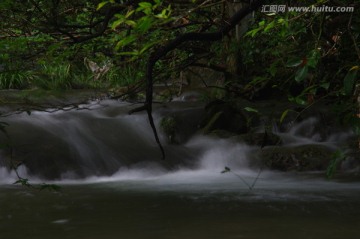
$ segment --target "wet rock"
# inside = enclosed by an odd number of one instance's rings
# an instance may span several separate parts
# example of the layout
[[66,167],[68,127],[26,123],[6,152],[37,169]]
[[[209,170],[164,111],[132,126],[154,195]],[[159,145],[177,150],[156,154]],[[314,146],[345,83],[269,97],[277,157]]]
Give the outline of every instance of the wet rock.
[[282,171],[316,171],[325,170],[328,166],[332,158],[334,151],[322,145],[302,145],[300,146],[293,146],[271,147],[265,148],[259,152],[258,157],[263,165],[270,169]]
[[66,142],[54,135],[50,134],[45,130],[38,127],[26,127],[26,131],[23,127],[13,123],[10,128],[17,128],[14,130],[9,130],[12,141],[11,147],[3,150],[3,156],[1,159],[5,161],[7,167],[12,168],[21,165],[26,165],[30,175],[37,175],[41,177],[49,179],[60,178],[62,172],[71,171],[76,171],[74,166],[71,162],[71,152]]
[[161,119],[160,126],[163,132],[164,132],[168,139],[169,143],[177,143],[175,137],[176,137],[177,127],[178,122],[177,121],[175,117],[171,116],[167,116]]
[[248,129],[247,123],[248,121],[245,115],[242,111],[238,110],[229,103],[219,100],[209,103],[205,108],[206,112],[203,119],[200,124],[200,128],[202,129],[203,133],[207,134],[215,130],[223,130],[231,132],[236,134],[247,133]]
[[354,136],[349,138],[346,143],[344,147],[348,148],[345,151],[345,158],[341,164],[340,168],[342,172],[351,172],[351,171],[359,175],[360,175],[360,150],[359,139],[355,134]]
[[237,136],[237,134],[224,130],[214,130],[207,135],[217,138],[225,139]]
[[210,133],[209,132],[209,136],[213,136],[217,138],[227,139],[228,138],[236,142],[246,144],[252,146],[257,146],[262,147],[269,146],[279,145],[283,144],[281,138],[277,135],[273,133],[251,133],[243,134],[239,135],[225,130],[215,130]]
[[237,141],[237,142],[246,143],[247,145],[264,147],[267,146],[281,145],[282,143],[281,138],[277,135],[273,133],[247,133],[249,134],[244,134],[233,137],[231,138],[233,139]]
[[155,109],[156,114],[160,114],[161,118],[159,125],[161,130],[165,135],[167,139],[169,144],[181,144],[185,142],[192,136],[198,132],[199,128],[199,124],[204,113],[203,104],[199,104],[194,102],[173,102],[168,104],[164,107]]

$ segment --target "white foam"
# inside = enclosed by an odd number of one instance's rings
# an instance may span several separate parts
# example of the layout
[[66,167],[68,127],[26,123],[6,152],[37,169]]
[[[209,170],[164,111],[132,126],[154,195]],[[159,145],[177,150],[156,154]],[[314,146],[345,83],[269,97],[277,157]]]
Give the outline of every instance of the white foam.
[[16,174],[15,170],[10,170],[4,167],[0,167],[0,184],[10,184],[14,183],[19,179],[18,176],[18,175],[23,178],[27,178],[28,177],[27,170],[25,166],[22,165],[18,167],[17,172],[19,174]]

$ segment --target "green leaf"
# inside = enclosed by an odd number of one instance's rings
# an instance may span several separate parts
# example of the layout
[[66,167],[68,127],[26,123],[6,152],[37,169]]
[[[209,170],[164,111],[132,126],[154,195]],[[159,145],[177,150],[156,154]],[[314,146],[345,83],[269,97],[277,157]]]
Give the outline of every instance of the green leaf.
[[20,178],[15,182],[13,183],[16,184],[21,184],[22,186],[31,187],[31,185],[28,181],[28,179]]
[[125,18],[129,18],[135,11],[136,10],[131,10],[130,12],[129,10],[125,16]]
[[284,111],[281,116],[279,121],[280,123],[281,125],[284,120],[289,111],[289,109],[288,109]]
[[130,52],[120,52],[119,55],[130,56],[138,56],[139,54],[139,52],[137,51],[134,51]]
[[280,24],[282,23],[286,21],[285,20],[284,18],[280,18],[276,21]]
[[111,27],[113,30],[123,23],[125,22],[125,18],[119,18],[119,19],[114,21],[111,25]]
[[96,10],[99,10],[107,4],[110,2],[108,1],[104,1],[100,3],[99,3]]
[[122,47],[123,47],[133,42],[137,39],[136,36],[132,35],[129,35],[129,36],[123,39],[116,44],[115,49],[118,50]]
[[245,36],[249,36],[253,37],[261,30],[263,29],[261,28],[257,28],[252,30],[251,30],[246,33]]
[[345,95],[349,95],[348,96],[352,94],[354,89],[355,81],[359,67],[360,66],[355,66],[350,69],[344,79],[344,89]]
[[223,171],[220,172],[222,173],[226,173],[231,171],[232,170],[228,167],[225,167]]
[[290,59],[286,64],[286,67],[296,67],[302,64],[303,60],[299,58],[292,58],[294,59]]
[[326,90],[328,90],[330,86],[330,82],[324,82],[320,84],[320,87]]
[[152,27],[153,23],[153,19],[151,17],[147,16],[140,18],[139,21],[138,21],[135,29],[140,33],[142,34],[146,32]]
[[308,71],[308,66],[304,66],[302,67],[296,72],[295,77],[295,81],[297,82],[301,82],[307,77]]
[[165,19],[169,17],[168,10],[167,9],[163,9],[162,12],[154,16],[161,19]]
[[146,15],[150,15],[152,12],[152,7],[153,5],[151,3],[147,2],[140,2],[138,5],[140,6],[135,10],[138,12],[142,12],[146,14]]
[[327,168],[326,173],[327,178],[332,178],[341,162],[346,159],[346,157],[345,153],[339,150],[338,150],[332,155],[332,159],[329,164]]
[[130,26],[135,27],[136,27],[136,22],[132,20],[126,20],[124,23]]
[[141,54],[142,54],[152,47],[153,46],[159,43],[160,42],[162,41],[156,41],[154,42],[150,42],[144,45],[143,48],[138,52]]
[[320,51],[318,50],[313,50],[312,52],[311,50],[309,57],[307,58],[308,62],[307,60],[307,66],[314,68],[316,68],[317,65],[320,59],[321,55],[320,56]]
[[152,8],[152,4],[148,2],[140,2],[138,5],[143,8]]
[[278,70],[278,67],[277,66],[278,62],[275,62],[271,64],[270,67],[269,67],[266,69],[268,73],[269,72],[272,77],[276,77],[275,76]]
[[265,26],[264,32],[267,32],[273,28],[274,28],[275,24],[275,21],[270,22],[266,27]]
[[307,102],[304,98],[303,100],[303,96],[301,95],[299,96],[294,97],[292,96],[288,96],[288,100],[291,102],[295,102],[297,104],[302,105],[306,105],[307,103]]
[[245,107],[244,109],[249,112],[253,112],[258,113],[260,112],[258,110],[251,107]]
[[301,97],[299,96],[300,97],[295,97],[295,102],[300,105],[306,105],[307,103],[307,101]]

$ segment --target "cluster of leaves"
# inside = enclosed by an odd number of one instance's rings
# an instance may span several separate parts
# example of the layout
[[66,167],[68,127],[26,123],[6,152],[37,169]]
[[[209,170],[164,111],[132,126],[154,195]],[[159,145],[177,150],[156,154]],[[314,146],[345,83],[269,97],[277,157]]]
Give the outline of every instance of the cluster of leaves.
[[[345,116],[349,119],[357,121],[355,125],[359,125],[359,119],[355,117],[354,111],[358,107],[355,98],[355,92],[360,64],[360,52],[358,47],[360,40],[360,17],[354,12],[284,12],[257,13],[255,21],[239,46],[241,52],[243,72],[239,78],[247,80],[241,82],[245,89],[250,89],[261,92],[263,90],[278,92],[280,91],[288,95],[288,99],[301,105],[308,105],[324,98],[333,99],[335,105],[341,110],[340,115]],[[304,1],[300,3],[295,1],[278,1],[277,4],[283,4],[289,6],[295,6],[299,4],[306,6],[327,4],[331,6],[335,3],[320,1]],[[353,6],[356,12],[356,1],[344,1],[336,5]]]
[[4,20],[0,21],[0,46],[2,50],[0,56],[0,89],[14,88],[19,89],[36,86],[47,89],[63,89],[83,87],[96,87],[95,83],[91,81],[91,72],[86,69],[83,63],[84,56],[90,58],[96,62],[100,63],[111,57],[112,51],[112,37],[100,36],[95,40],[93,35],[102,30],[102,24],[104,20],[104,14],[95,9],[99,1],[54,1],[31,0],[23,2],[13,1],[0,1],[0,18]]
[[[190,18],[201,20],[204,16],[197,17],[196,11],[188,12],[206,0],[198,3],[187,3],[177,6],[170,1],[163,0],[145,1],[103,1],[97,0],[87,1],[83,0],[77,1],[66,0],[62,1],[30,0],[22,2],[5,0],[0,2],[0,17],[4,20],[0,22],[0,46],[2,50],[0,56],[0,89],[15,88],[20,89],[34,86],[47,89],[60,88],[96,87],[100,86],[91,82],[91,73],[83,66],[83,59],[86,57],[99,64],[106,61],[112,61],[115,67],[112,71],[114,77],[107,76],[105,86],[112,85],[122,85],[135,82],[140,79],[137,75],[133,81],[128,80],[134,75],[127,70],[130,62],[132,68],[139,72],[144,65],[144,58],[148,58],[148,51],[180,33],[184,29],[180,25],[184,23],[192,29],[198,29],[204,24],[199,22],[197,28]],[[121,73],[124,78],[115,78]],[[124,76],[124,71],[132,74]]]
[[[92,82],[91,72],[87,71],[83,64],[84,56],[99,64],[111,60],[115,66],[104,79],[107,85],[128,85],[142,80],[146,62],[151,51],[182,34],[192,32],[211,32],[226,24],[231,6],[222,1],[209,0],[189,1],[152,0],[146,1],[85,0],[75,1],[66,0],[60,1],[30,0],[23,2],[5,0],[0,3],[0,17],[5,20],[0,23],[0,47],[2,51],[0,55],[0,88],[22,88],[35,85],[46,89],[61,88],[99,87]],[[230,35],[226,40],[212,45],[198,42],[189,42],[178,47],[156,64],[158,79],[170,79],[185,67],[202,62],[207,67],[214,65],[224,72],[231,72],[228,56],[235,55],[242,60],[237,62],[235,77],[227,78],[224,84],[226,91],[235,92],[235,96],[261,97],[264,91],[280,90],[288,95],[288,99],[302,105],[310,104],[323,97],[336,97],[338,103],[347,103],[346,109],[355,108],[349,103],[354,101],[354,91],[360,67],[359,52],[360,17],[354,13],[314,12],[286,12],[268,13],[257,11],[254,15],[252,22],[242,22],[251,28],[239,42]],[[278,0],[276,4],[309,6],[334,3],[321,1],[286,1]],[[357,7],[356,1],[348,0],[338,4]]]
[[[154,0],[154,2],[140,2],[136,8],[132,6],[127,9],[125,14],[118,13],[114,15],[114,20],[111,24],[111,29],[118,33],[117,39],[121,39],[115,45],[115,51],[120,51],[119,55],[131,56],[133,60],[141,56],[153,46],[161,42],[161,35],[158,33],[161,26],[171,21],[170,15],[171,13],[171,5],[167,5],[166,7],[162,7],[164,1],[160,0]],[[99,3],[98,9],[103,8],[109,1]],[[126,31],[123,31],[125,27]]]

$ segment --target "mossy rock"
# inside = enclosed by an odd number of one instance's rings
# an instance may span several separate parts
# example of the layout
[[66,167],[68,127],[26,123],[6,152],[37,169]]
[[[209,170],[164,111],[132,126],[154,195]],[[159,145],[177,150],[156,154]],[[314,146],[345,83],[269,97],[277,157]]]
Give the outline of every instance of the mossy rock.
[[228,138],[236,142],[246,144],[252,146],[260,146],[264,147],[267,146],[282,145],[282,141],[280,137],[278,135],[271,133],[259,133],[250,133],[238,135],[232,132],[231,132],[224,130],[214,130],[207,135],[212,136],[213,136],[217,138],[227,139]]
[[203,103],[185,102],[171,102],[160,108],[155,109],[156,111],[161,117],[159,124],[160,129],[168,139],[168,143],[173,144],[183,144],[199,131],[199,124],[204,114]]
[[213,130],[215,131],[212,131],[207,135],[217,138],[225,139],[237,136],[237,134],[224,130]]
[[233,137],[234,140],[241,143],[245,143],[252,146],[259,146],[263,147],[268,146],[280,145],[283,143],[282,142],[281,138],[277,135],[273,133],[247,133],[249,134],[244,134]]
[[160,123],[160,127],[167,137],[170,143],[176,143],[176,139],[175,139],[177,128],[177,120],[172,116],[167,116],[163,118],[162,119]]
[[333,156],[334,151],[322,145],[300,145],[302,146],[273,147],[265,148],[260,152],[259,156],[261,160],[263,165],[270,169],[282,171],[319,171],[326,170]]
[[220,130],[228,131],[232,133],[238,134],[245,133],[248,131],[247,123],[248,121],[246,117],[243,112],[239,111],[235,108],[229,103],[219,100],[209,103],[205,108],[206,112],[200,124],[200,128],[202,129],[203,133],[208,134],[213,131]]

